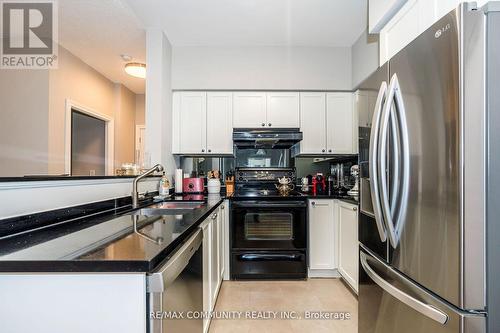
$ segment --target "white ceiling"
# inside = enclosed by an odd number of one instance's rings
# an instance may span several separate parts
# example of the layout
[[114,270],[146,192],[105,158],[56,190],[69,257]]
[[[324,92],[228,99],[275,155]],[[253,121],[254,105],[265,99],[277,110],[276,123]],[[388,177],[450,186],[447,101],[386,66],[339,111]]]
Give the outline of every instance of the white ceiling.
[[135,93],[144,93],[145,87],[145,80],[132,77],[124,72],[124,62],[119,55],[126,54],[132,56],[134,60],[145,62],[146,55],[145,44],[145,32],[140,21],[126,3],[120,0],[64,0],[58,1],[59,21],[59,43],[71,52],[112,81],[122,83]]
[[145,26],[158,26],[162,28],[170,41],[175,46],[285,46],[317,46],[350,47],[366,28],[367,0],[126,0]]
[[145,87],[144,80],[127,75],[124,71],[124,62],[120,57],[121,53],[129,55],[136,61],[145,62],[146,55],[145,44],[145,27],[161,27],[174,46],[309,46],[350,47],[366,28],[367,0],[84,0],[59,0],[59,40],[60,44],[114,82],[122,83],[135,93],[144,93]]

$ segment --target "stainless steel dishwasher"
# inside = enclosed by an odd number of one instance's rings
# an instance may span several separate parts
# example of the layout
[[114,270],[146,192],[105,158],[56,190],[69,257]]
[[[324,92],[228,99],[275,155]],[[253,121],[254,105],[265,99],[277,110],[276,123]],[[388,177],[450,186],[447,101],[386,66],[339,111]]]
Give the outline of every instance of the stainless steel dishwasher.
[[[203,310],[203,265],[202,261],[203,255],[202,251],[203,233],[198,229],[172,256],[164,265],[154,272],[148,275],[147,283],[149,308],[148,313],[148,333],[163,333],[167,332],[176,333],[201,333],[203,329],[203,321],[199,316]],[[152,315],[153,314],[160,314],[160,318]],[[198,314],[198,319],[193,318]]]

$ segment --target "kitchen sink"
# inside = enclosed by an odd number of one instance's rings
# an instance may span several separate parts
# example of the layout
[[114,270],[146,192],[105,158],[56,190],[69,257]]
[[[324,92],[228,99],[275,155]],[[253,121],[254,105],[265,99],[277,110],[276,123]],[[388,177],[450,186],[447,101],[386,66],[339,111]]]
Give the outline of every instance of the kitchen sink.
[[155,216],[166,215],[181,215],[189,213],[196,209],[200,208],[204,205],[204,201],[197,201],[195,202],[191,201],[189,202],[164,202],[155,204],[129,213],[129,215]]

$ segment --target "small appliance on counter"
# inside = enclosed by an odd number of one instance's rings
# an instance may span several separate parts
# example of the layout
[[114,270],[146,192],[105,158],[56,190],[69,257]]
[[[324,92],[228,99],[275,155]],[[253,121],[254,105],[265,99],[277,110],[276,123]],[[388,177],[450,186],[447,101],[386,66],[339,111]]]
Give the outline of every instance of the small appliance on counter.
[[219,170],[212,170],[208,172],[207,179],[207,189],[209,194],[219,194],[221,189],[220,174]]
[[309,178],[307,177],[303,177],[301,180],[301,191],[305,193],[308,193],[309,191]]
[[204,179],[202,178],[184,178],[183,181],[183,192],[186,193],[203,193],[204,191]]
[[175,174],[175,180],[174,184],[175,188],[175,193],[178,194],[182,194],[183,190],[183,170],[181,169],[176,169]]
[[326,182],[325,178],[322,173],[318,173],[313,177],[312,182],[312,194],[314,195],[318,195],[325,194],[326,192]]
[[234,189],[235,181],[234,175],[232,171],[231,171],[227,173],[226,174],[226,178],[225,182],[226,188],[226,193],[227,195],[231,195],[234,193]]
[[355,185],[346,193],[349,195],[357,198],[359,194],[359,187],[358,183],[359,177],[359,169],[358,165],[353,165],[350,170],[351,176],[355,178]]

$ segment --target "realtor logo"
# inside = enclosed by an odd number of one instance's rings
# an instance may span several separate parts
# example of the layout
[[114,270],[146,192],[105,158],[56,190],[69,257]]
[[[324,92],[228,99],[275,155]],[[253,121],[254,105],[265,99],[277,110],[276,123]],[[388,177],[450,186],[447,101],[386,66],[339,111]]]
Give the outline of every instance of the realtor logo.
[[0,26],[1,30],[1,54],[0,68],[4,69],[8,68],[19,69],[44,69],[55,68],[57,65],[57,13],[55,1],[38,1],[0,1],[1,14],[0,16],[1,22]]

